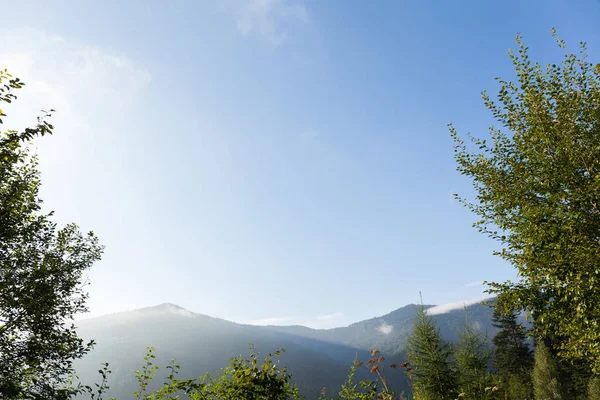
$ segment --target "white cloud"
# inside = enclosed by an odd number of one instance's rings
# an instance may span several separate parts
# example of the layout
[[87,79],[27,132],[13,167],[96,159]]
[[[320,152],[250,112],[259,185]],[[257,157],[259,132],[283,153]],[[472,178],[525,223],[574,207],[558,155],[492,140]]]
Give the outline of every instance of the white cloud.
[[464,285],[464,288],[470,288],[479,286],[483,286],[483,281],[472,281],[474,282],[470,282]]
[[330,314],[324,315],[322,315],[317,317],[318,320],[329,320],[339,318],[343,316],[343,313],[339,312],[338,312]]
[[455,310],[459,310],[464,308],[481,302],[490,298],[491,297],[484,297],[486,298],[481,298],[473,300],[462,301],[450,303],[442,305],[435,306],[428,309],[426,311],[428,315],[437,315],[447,313]]
[[279,45],[286,39],[287,33],[287,28],[289,24],[305,24],[308,20],[308,14],[306,8],[301,4],[296,4],[289,0],[239,0],[234,2],[233,7],[233,11],[237,20],[237,27],[242,36],[248,36],[252,34],[257,34],[261,35],[270,42],[275,45]]
[[376,329],[380,332],[385,335],[389,335],[393,330],[393,326],[390,325],[382,321],[381,323]]
[[293,319],[290,317],[270,317],[272,318],[267,318],[263,319],[255,320],[248,322],[249,325],[258,325],[262,326],[271,325],[279,325],[283,323],[291,321]]

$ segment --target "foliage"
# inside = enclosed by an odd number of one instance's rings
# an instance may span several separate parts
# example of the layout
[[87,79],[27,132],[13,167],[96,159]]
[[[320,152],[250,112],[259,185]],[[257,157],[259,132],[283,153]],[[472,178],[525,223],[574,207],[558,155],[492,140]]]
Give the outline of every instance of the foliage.
[[[365,363],[361,361],[356,360],[351,367],[348,375],[348,379],[343,383],[341,390],[338,394],[337,400],[368,400],[381,399],[385,400],[404,399],[404,393],[397,394],[391,387],[388,376],[386,374],[385,362],[385,357],[380,354],[378,350],[372,350],[371,353],[372,358]],[[374,380],[362,380],[355,383],[355,376],[360,367],[375,375]],[[324,388],[318,400],[332,400],[326,396],[326,391]],[[389,365],[390,369],[398,369],[398,365],[394,363]],[[409,370],[408,363],[405,363],[400,366]]]
[[504,386],[503,395],[504,393],[504,398],[519,400],[531,399],[533,396],[533,390],[530,373],[526,377],[521,374],[510,374],[501,378],[502,379],[499,383],[500,387]]
[[487,335],[475,331],[473,327],[469,324],[467,316],[465,327],[460,334],[460,340],[454,352],[455,359],[458,370],[458,382],[459,396],[463,399],[475,400],[490,398],[493,392],[498,391],[497,387],[493,385],[492,377],[488,369],[488,365],[491,357],[491,351],[487,344]]
[[534,359],[534,365],[532,375],[534,398],[537,400],[559,400],[563,398],[558,378],[558,373],[556,363],[551,354],[547,346],[541,341],[536,344]]
[[409,355],[412,368],[410,377],[413,383],[415,395],[424,400],[439,400],[454,399],[457,394],[457,378],[456,373],[451,364],[452,347],[443,340],[440,334],[439,329],[421,305],[417,312],[412,331],[408,339]]
[[600,400],[600,377],[594,377],[589,380],[588,387],[588,400]]
[[[12,130],[0,134],[0,393],[4,399],[45,399],[69,396],[71,392],[63,388],[72,369],[73,360],[82,357],[93,343],[84,344],[68,321],[76,314],[86,311],[85,302],[87,295],[83,291],[83,273],[101,258],[102,249],[93,233],[83,235],[75,224],[70,224],[59,230],[51,220],[52,213],[44,214],[41,210],[42,201],[39,197],[40,177],[36,155],[32,155],[26,143],[36,137],[51,134],[54,127],[45,120],[50,114],[45,111],[35,127],[19,132]],[[14,78],[5,70],[0,72],[0,103],[12,103],[16,98],[14,91],[25,86],[18,78]],[[0,109],[0,117],[6,117],[5,113]]]
[[[556,360],[558,375],[560,378],[561,390],[563,397],[572,400],[588,400],[587,391],[588,393],[588,383],[593,374],[588,363],[584,360],[563,359],[557,356],[557,351],[548,345],[550,352]],[[543,342],[547,343],[547,339]]]
[[[196,379],[181,380],[176,378],[180,368],[173,359],[166,368],[169,372],[161,388],[151,392],[148,389],[161,367],[154,365],[155,353],[154,347],[148,347],[144,358],[145,364],[135,373],[140,389],[134,393],[134,398],[148,400],[161,400],[178,399],[182,395],[191,400],[231,400],[244,399],[255,400],[302,399],[297,387],[290,385],[290,376],[284,368],[278,367],[279,360],[274,361],[271,353],[259,363],[258,350],[251,346],[250,356],[246,358],[241,356],[231,359],[231,364],[220,371],[219,375],[215,378],[208,374]],[[378,350],[371,351],[373,357],[365,363],[356,360],[350,369],[347,381],[342,386],[337,399],[342,400],[371,400],[379,399],[388,400],[405,400],[404,393],[396,394],[391,388],[385,370],[385,357],[379,355]],[[108,389],[107,378],[110,372],[106,363],[100,372],[103,378],[101,384],[96,384],[96,392],[89,386],[82,387],[77,393],[89,393],[92,400],[101,400]],[[364,380],[355,383],[355,374],[361,367],[376,376],[373,380]],[[410,372],[409,364],[405,363],[400,366],[392,363],[390,369],[404,368]],[[329,400],[324,388],[319,399]],[[278,357],[285,350],[281,349],[273,354]]]
[[[279,360],[273,361],[273,354],[267,355],[259,365],[258,358],[259,354],[256,348],[251,347],[251,352],[249,358],[239,357],[233,358],[229,367],[223,369],[221,375],[217,378],[212,378],[208,375],[202,379],[207,384],[201,392],[202,396],[196,399],[201,400],[234,399],[262,400],[273,400],[296,399],[302,398],[299,393],[298,388],[290,384],[291,375],[287,373],[286,368],[278,366]],[[280,349],[274,353],[275,356],[280,356],[284,350]]]
[[[273,354],[268,354],[260,363],[258,350],[251,346],[249,358],[240,356],[231,359],[231,364],[222,370],[219,376],[214,378],[209,374],[196,379],[177,379],[180,367],[173,359],[166,368],[168,373],[161,388],[152,392],[148,391],[149,385],[154,381],[156,373],[160,370],[159,366],[154,365],[153,360],[155,356],[153,347],[147,347],[147,353],[144,357],[145,364],[135,372],[140,389],[133,394],[136,399],[151,400],[165,400],[178,399],[182,394],[191,400],[235,400],[239,399],[258,400],[278,400],[301,399],[298,388],[290,384],[291,375],[287,373],[285,368],[279,367],[279,360],[273,360]],[[274,356],[280,356],[284,349],[275,351]]]
[[517,282],[491,283],[490,291],[502,297],[507,308],[538,311],[539,322],[536,326],[536,337],[554,332],[567,339],[561,343],[561,356],[587,359],[600,374],[600,246],[600,212],[598,201],[600,192],[600,64],[594,65],[587,60],[585,43],[581,43],[581,56],[568,52],[565,43],[557,38],[558,44],[565,52],[563,63],[543,66],[530,60],[527,48],[517,35],[518,54],[508,53],[516,70],[517,83],[497,78],[501,86],[496,103],[484,91],[483,96],[485,104],[502,128],[490,128],[491,142],[471,137],[474,151],[459,137],[454,127],[449,125],[455,144],[455,158],[460,172],[472,179],[477,194],[474,201],[459,198],[480,220],[474,224],[483,233],[498,241],[503,248],[495,254],[515,265],[521,279]]
[[533,358],[532,353],[527,342],[526,330],[521,324],[517,323],[517,313],[513,310],[506,312],[496,302],[492,319],[493,325],[500,330],[494,337],[492,341],[495,346],[493,357],[495,371],[499,378],[502,391],[510,395],[510,398],[523,399],[531,397],[531,383],[530,376],[533,363]]
[[[89,395],[90,400],[102,400],[103,396],[109,389],[108,382],[108,376],[112,373],[109,369],[109,363],[103,363],[102,366],[98,371],[102,378],[100,383],[95,383],[94,387],[87,385],[82,385],[79,381],[75,386],[75,382],[79,378],[74,374],[71,375],[69,381],[63,387],[61,392],[56,396],[55,400],[67,400],[72,398],[77,395]],[[115,400],[112,396],[109,400]]]

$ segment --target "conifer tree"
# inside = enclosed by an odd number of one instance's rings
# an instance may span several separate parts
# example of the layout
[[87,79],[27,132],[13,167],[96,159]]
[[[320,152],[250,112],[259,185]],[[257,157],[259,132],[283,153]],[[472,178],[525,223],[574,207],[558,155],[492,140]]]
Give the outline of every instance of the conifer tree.
[[451,361],[452,351],[451,345],[442,339],[439,329],[428,314],[422,305],[417,312],[412,331],[408,338],[409,356],[411,360],[412,373],[415,395],[422,400],[444,400],[455,399],[457,394],[457,377]]
[[558,379],[558,372],[556,363],[552,356],[548,347],[540,340],[536,345],[534,356],[534,364],[532,376],[534,395],[535,400],[561,400],[563,397],[561,393],[560,385]]
[[493,343],[495,347],[493,358],[495,370],[499,378],[502,389],[505,394],[511,398],[522,399],[530,397],[531,393],[531,384],[530,377],[533,364],[533,358],[532,353],[527,342],[527,336],[525,328],[517,322],[517,314],[515,310],[509,313],[504,313],[501,307],[496,306],[493,313],[492,324],[500,330],[493,339]]
[[596,376],[590,379],[588,385],[588,400],[600,400],[600,377]]
[[467,315],[466,325],[464,329],[460,334],[460,340],[454,353],[459,375],[458,380],[459,391],[462,399],[482,399],[486,398],[486,392],[493,386],[490,372],[488,370],[488,366],[491,356],[491,351],[487,344],[487,335],[476,331],[469,323]]
[[557,351],[550,348],[550,352],[555,358],[557,365],[558,375],[560,378],[561,390],[564,397],[570,400],[588,400],[588,384],[592,375],[591,369],[588,363],[584,360],[563,359],[557,356]]

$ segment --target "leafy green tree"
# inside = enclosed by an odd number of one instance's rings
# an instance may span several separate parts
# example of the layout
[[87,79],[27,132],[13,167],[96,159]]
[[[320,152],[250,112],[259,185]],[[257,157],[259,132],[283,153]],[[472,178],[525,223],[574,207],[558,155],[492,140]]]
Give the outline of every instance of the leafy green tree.
[[258,400],[276,400],[301,399],[298,388],[290,383],[291,375],[287,372],[285,367],[278,367],[279,360],[273,360],[273,356],[279,356],[285,350],[281,349],[272,354],[268,354],[260,363],[258,350],[251,346],[251,352],[249,357],[237,357],[232,359],[230,366],[224,369],[218,378],[211,378],[209,374],[204,378],[205,388],[199,392],[199,397],[192,397],[192,399],[203,400],[233,400],[237,399]]
[[558,380],[558,372],[555,360],[553,358],[547,346],[541,341],[539,341],[536,346],[534,356],[534,365],[532,375],[534,398],[537,400],[559,400],[563,398],[561,391],[560,384]]
[[[85,344],[77,336],[73,325],[68,323],[75,314],[86,311],[83,273],[101,258],[102,249],[93,233],[83,235],[75,224],[70,224],[59,230],[50,219],[53,213],[42,213],[39,195],[40,179],[36,156],[29,151],[26,143],[36,137],[52,133],[53,126],[44,119],[50,114],[46,112],[34,128],[28,128],[21,132],[11,130],[0,134],[0,397],[4,399],[48,399],[68,397],[70,392],[63,387],[72,371],[72,361],[86,354],[92,343]],[[14,78],[5,70],[0,72],[0,103],[12,103],[16,98],[14,91],[25,86],[18,78]],[[0,118],[7,116],[0,109]]]
[[455,399],[457,394],[457,380],[456,373],[451,363],[452,349],[450,345],[442,339],[439,329],[428,314],[422,305],[417,311],[412,331],[408,338],[408,346],[412,369],[411,374],[415,396],[422,400],[440,400]]
[[[178,399],[181,394],[189,396],[195,395],[198,399],[199,393],[207,386],[198,379],[191,379],[181,380],[176,378],[179,372],[180,366],[176,364],[174,358],[166,368],[169,372],[164,381],[163,386],[153,392],[149,392],[149,385],[154,381],[156,373],[160,370],[160,366],[154,365],[155,353],[155,347],[147,347],[147,352],[144,358],[145,363],[142,368],[135,371],[135,375],[139,385],[140,389],[133,394],[136,399],[147,400],[161,400]],[[106,392],[108,388],[100,386],[102,390],[100,394]],[[87,391],[90,392],[90,388],[86,387]]]
[[460,334],[460,340],[454,352],[455,361],[458,369],[458,390],[462,399],[475,400],[485,399],[489,398],[490,392],[490,388],[494,387],[491,374],[488,369],[488,365],[491,357],[491,351],[487,343],[487,336],[480,332],[475,331],[469,323],[467,318],[464,330]]
[[[279,366],[279,360],[273,358],[280,356],[284,350],[280,349],[273,354],[268,354],[261,362],[257,348],[252,347],[249,357],[233,357],[229,366],[222,369],[217,377],[207,374],[202,377],[181,380],[177,378],[180,367],[173,358],[167,367],[168,373],[161,387],[153,391],[149,390],[150,385],[155,381],[155,377],[160,367],[154,364],[155,354],[155,348],[148,346],[143,365],[135,374],[140,389],[133,394],[136,399],[147,400],[174,400],[182,397],[191,400],[282,400],[303,399],[297,387],[290,383],[291,375],[287,373],[285,368]],[[105,369],[99,371],[103,379],[101,384],[97,384],[98,390],[95,394],[91,387],[85,387],[79,393],[92,393],[92,400],[100,400],[102,395],[108,391],[107,378],[110,372],[106,363]]]
[[493,357],[495,371],[499,378],[502,391],[506,393],[512,399],[526,399],[531,397],[531,381],[530,377],[533,364],[533,356],[531,351],[527,342],[527,336],[525,328],[517,322],[517,315],[516,311],[511,311],[506,313],[496,302],[492,318],[492,324],[499,330],[492,340],[495,347]]
[[530,60],[527,48],[517,35],[518,54],[509,53],[516,72],[517,82],[512,82],[497,78],[501,85],[496,102],[483,92],[483,101],[501,127],[490,129],[491,142],[471,137],[472,146],[465,143],[450,123],[450,129],[455,142],[455,158],[460,172],[472,179],[476,194],[475,200],[458,199],[481,219],[474,224],[482,232],[498,241],[503,248],[495,254],[508,261],[517,269],[520,279],[516,282],[490,283],[490,292],[502,297],[507,308],[538,311],[537,338],[553,332],[566,339],[561,343],[561,357],[584,358],[600,373],[600,255],[598,244],[600,239],[600,137],[600,64],[595,65],[587,60],[585,43],[581,43],[581,56],[570,53],[563,41],[557,38],[558,44],[566,53],[562,63],[543,66]]

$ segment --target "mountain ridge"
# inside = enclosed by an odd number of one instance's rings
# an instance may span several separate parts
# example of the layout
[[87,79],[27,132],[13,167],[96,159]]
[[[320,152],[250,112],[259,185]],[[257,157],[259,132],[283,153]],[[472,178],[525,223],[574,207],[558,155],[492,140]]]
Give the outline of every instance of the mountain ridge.
[[[337,390],[346,378],[349,367],[356,358],[364,360],[370,358],[369,352],[374,349],[381,351],[388,361],[398,363],[406,361],[406,343],[418,305],[410,304],[394,310],[384,315],[356,322],[344,327],[316,329],[301,325],[265,326],[238,323],[193,312],[169,302],[130,311],[125,311],[77,321],[76,326],[80,337],[85,340],[94,339],[97,344],[92,352],[76,362],[76,370],[84,383],[89,384],[96,380],[99,366],[106,361],[110,364],[113,375],[109,383],[111,387],[109,395],[118,398],[129,398],[136,389],[136,384],[134,371],[142,365],[144,355],[148,346],[156,347],[156,364],[164,367],[174,357],[181,366],[182,378],[198,377],[207,372],[211,373],[227,365],[229,358],[248,353],[248,344],[252,342],[260,351],[272,352],[282,347],[286,350],[281,359],[307,398],[316,398],[323,387]],[[437,323],[444,338],[454,342],[465,323],[464,310],[457,309],[431,316]],[[489,331],[494,329],[491,323],[491,308],[476,304],[465,307],[469,315],[469,322],[478,329]],[[398,374],[393,383],[401,390],[409,387],[405,377]],[[357,378],[362,379],[368,378],[368,374],[360,372]]]
[[[268,328],[278,327],[293,328],[303,328],[318,331],[329,331],[339,329],[349,328],[355,325],[382,320],[386,318],[395,317],[399,314],[404,314],[405,311],[416,311],[420,304],[410,303],[393,310],[383,315],[361,320],[342,326],[327,328],[315,328],[300,324],[281,325],[269,324],[263,325],[253,324],[249,322],[238,322],[193,311],[171,302],[164,302],[153,306],[148,306],[130,310],[118,311],[80,319],[75,322],[82,322],[120,316],[141,313],[145,313],[170,312],[185,315],[201,317],[228,322],[234,324],[245,326],[260,326]],[[444,306],[447,304],[438,305],[424,304],[423,306],[426,310],[432,308]],[[463,301],[465,302],[447,303],[448,305],[461,303],[465,303],[467,308],[475,303],[469,301]],[[444,314],[457,311],[457,309],[453,309],[436,315]],[[476,301],[478,302],[491,299],[487,298]]]

